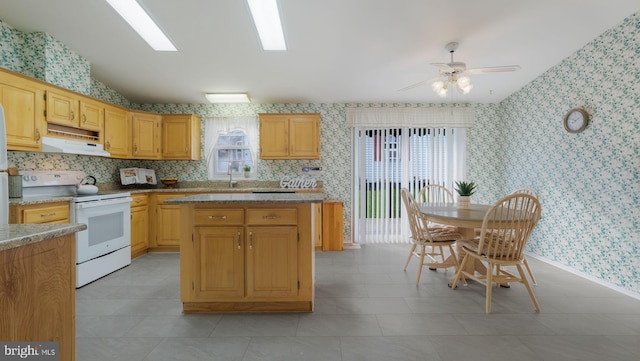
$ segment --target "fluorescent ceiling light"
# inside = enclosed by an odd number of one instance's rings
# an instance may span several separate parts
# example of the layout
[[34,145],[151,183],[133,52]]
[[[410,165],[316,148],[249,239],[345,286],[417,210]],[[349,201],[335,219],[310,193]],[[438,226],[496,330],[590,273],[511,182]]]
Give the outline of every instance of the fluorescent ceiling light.
[[280,18],[278,10],[277,0],[247,0],[249,7],[264,50],[287,50]]
[[175,47],[162,31],[139,4],[136,0],[106,0],[120,15],[155,51],[178,51]]
[[247,93],[207,93],[205,95],[208,101],[212,103],[250,103],[250,99]]

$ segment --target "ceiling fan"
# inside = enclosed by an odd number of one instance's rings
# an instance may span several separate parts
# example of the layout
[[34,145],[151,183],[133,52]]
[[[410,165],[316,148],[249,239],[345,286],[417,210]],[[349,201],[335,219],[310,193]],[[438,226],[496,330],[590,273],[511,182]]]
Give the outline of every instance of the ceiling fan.
[[482,74],[502,72],[512,72],[521,69],[518,65],[471,68],[467,69],[465,62],[454,62],[453,55],[457,49],[459,44],[456,42],[450,42],[444,47],[451,55],[451,61],[448,63],[431,63],[439,69],[440,74],[438,77],[420,82],[401,89],[399,91],[406,91],[426,84],[431,83],[433,89],[440,97],[445,97],[450,86],[454,86],[460,92],[464,94],[469,93],[473,86],[470,78],[466,75],[475,74]]

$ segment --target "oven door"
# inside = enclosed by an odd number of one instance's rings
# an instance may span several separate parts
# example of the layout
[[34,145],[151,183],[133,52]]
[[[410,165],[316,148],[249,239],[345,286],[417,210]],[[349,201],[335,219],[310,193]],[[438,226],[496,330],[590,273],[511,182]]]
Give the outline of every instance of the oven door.
[[77,256],[77,264],[99,257],[130,245],[131,241],[130,230],[131,225],[130,210],[131,197],[75,203],[75,219],[76,223],[83,223],[87,225],[87,229],[77,233],[77,248],[76,252]]

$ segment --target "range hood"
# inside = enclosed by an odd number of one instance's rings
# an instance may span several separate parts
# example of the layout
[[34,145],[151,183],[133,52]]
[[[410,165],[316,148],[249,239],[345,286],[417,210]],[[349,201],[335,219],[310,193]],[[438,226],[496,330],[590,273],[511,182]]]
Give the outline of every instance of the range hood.
[[42,137],[42,152],[87,155],[109,157],[110,153],[104,150],[104,148],[102,144],[95,143],[77,140],[72,140],[48,137]]

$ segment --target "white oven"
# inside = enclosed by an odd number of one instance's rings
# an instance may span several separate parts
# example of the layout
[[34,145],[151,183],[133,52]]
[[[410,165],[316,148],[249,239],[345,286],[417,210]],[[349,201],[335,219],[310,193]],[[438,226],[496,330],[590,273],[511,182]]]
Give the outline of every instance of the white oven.
[[72,206],[72,217],[75,223],[83,223],[87,225],[87,229],[76,234],[76,287],[81,287],[123,267],[131,264],[131,198],[128,193],[117,193],[104,196],[95,195],[84,197],[75,197]]
[[127,192],[104,195],[94,195],[83,197],[75,197],[73,201],[72,217],[76,223],[83,223],[87,225],[87,229],[76,234],[76,287],[80,287],[112,272],[126,266],[131,263],[130,235],[131,229],[131,220],[130,205],[132,199]]
[[130,208],[131,198],[127,197],[114,199],[75,203],[75,223],[83,223],[87,225],[87,230],[77,233],[77,263],[82,263],[94,258],[101,256],[124,247],[130,246]]

